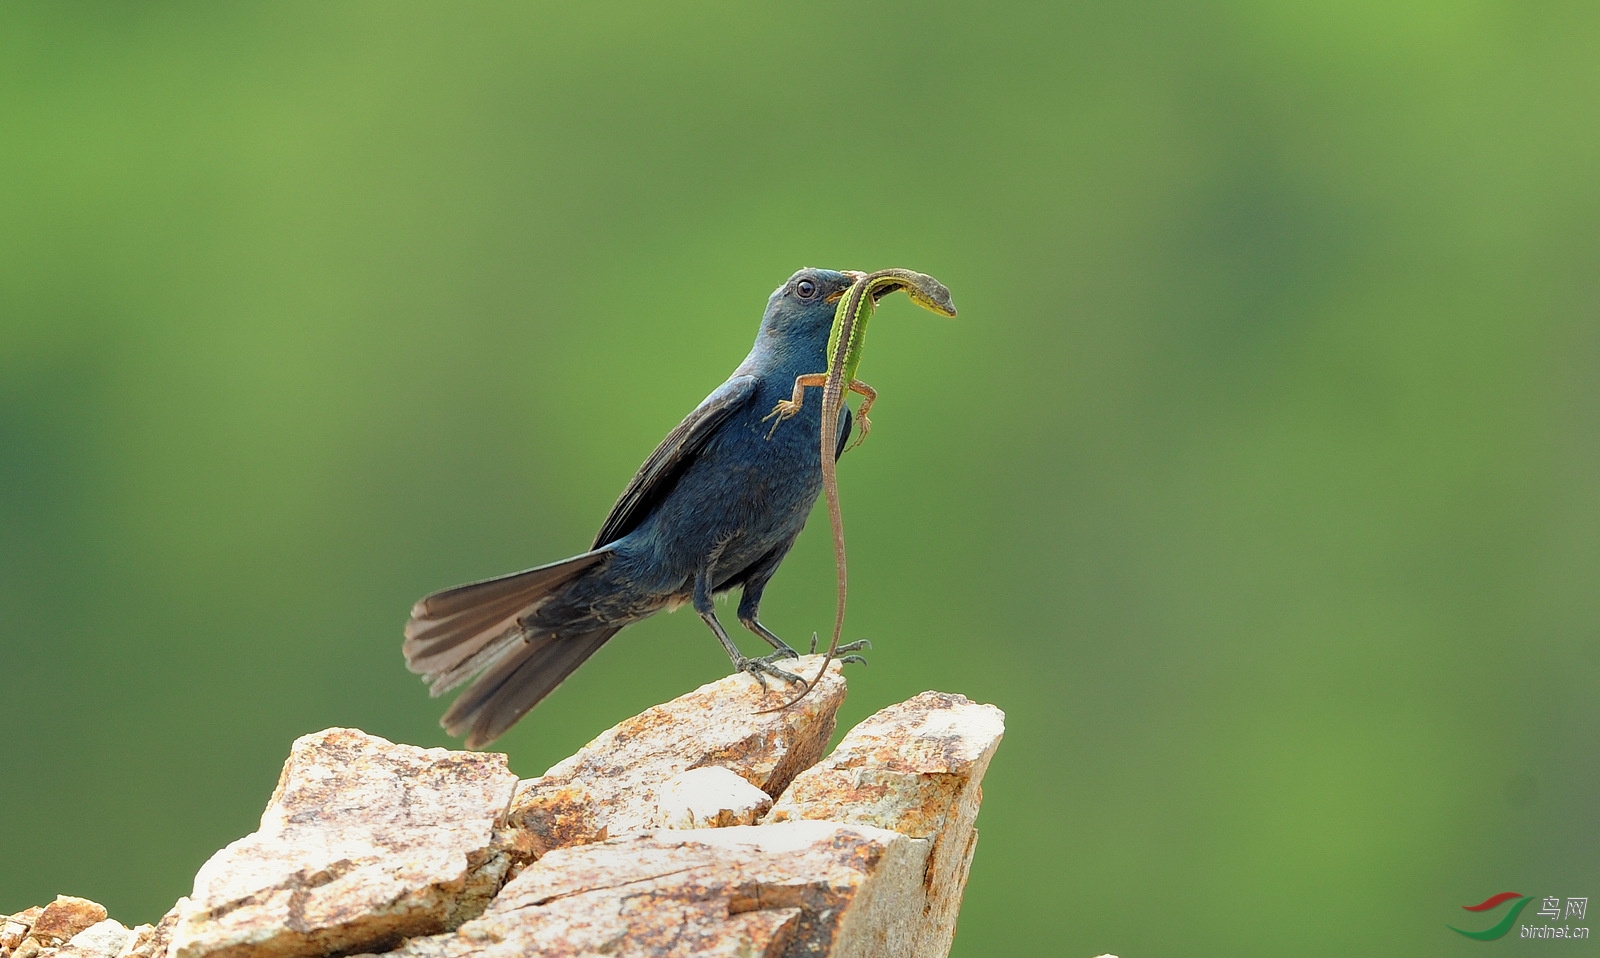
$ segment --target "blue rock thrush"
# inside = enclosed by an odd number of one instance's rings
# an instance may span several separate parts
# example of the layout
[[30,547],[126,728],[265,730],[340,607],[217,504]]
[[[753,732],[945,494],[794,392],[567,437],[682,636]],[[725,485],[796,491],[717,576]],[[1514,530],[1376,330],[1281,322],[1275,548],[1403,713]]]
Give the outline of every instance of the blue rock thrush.
[[[440,724],[452,735],[467,734],[467,747],[480,747],[499,737],[619,630],[657,612],[689,603],[712,630],[738,670],[800,683],[805,681],[774,663],[798,654],[757,619],[762,593],[799,534],[822,486],[818,440],[821,402],[806,403],[794,421],[773,432],[765,418],[777,402],[790,397],[796,376],[823,368],[835,302],[859,274],[810,268],[797,271],[769,299],[753,348],[741,364],[662,441],[627,485],[596,535],[591,551],[554,563],[437,592],[416,602],[405,630],[404,652],[409,669],[422,676],[435,696],[479,676],[445,713]],[[713,596],[741,587],[737,618],[776,650],[760,659],[743,656],[715,616]],[[842,409],[835,459],[844,451],[851,431],[851,414]],[[840,647],[843,653],[864,646],[864,642]]]

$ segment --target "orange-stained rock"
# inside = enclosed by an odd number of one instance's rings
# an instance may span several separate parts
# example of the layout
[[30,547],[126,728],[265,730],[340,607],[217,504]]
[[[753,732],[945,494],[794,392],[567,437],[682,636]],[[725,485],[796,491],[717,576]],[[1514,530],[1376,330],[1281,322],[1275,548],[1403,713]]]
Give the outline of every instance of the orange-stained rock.
[[1004,713],[994,706],[974,704],[961,695],[927,692],[878,712],[847,733],[830,757],[796,778],[767,815],[767,822],[818,819],[871,825],[892,830],[918,840],[925,852],[927,880],[921,905],[922,919],[904,944],[906,955],[947,955],[977,838],[973,824],[981,802],[980,782],[1004,732]]
[[[835,726],[835,714],[845,695],[845,682],[835,661],[810,694],[791,708],[766,712],[795,695],[792,690],[769,680],[769,690],[747,674],[731,675],[617,724],[537,779],[522,782],[512,807],[511,822],[537,838],[538,852],[656,827],[658,791],[669,779],[692,768],[723,766],[772,796],[781,792],[796,775],[821,757]],[[822,665],[822,656],[807,656],[785,666],[810,679]]]
[[58,896],[55,901],[46,906],[34,922],[28,936],[36,940],[43,946],[59,945],[107,917],[107,910],[99,904],[86,899],[67,896]]
[[511,833],[520,839],[520,847],[525,850],[524,860],[534,859],[552,849],[604,840],[608,835],[608,811],[583,783],[574,781],[546,781],[536,779],[521,783],[508,818]]
[[0,919],[0,958],[6,958],[17,949],[28,935],[32,927],[44,910],[43,906],[33,906],[23,911]]
[[399,746],[357,730],[331,729],[296,740],[258,831],[219,851],[198,871],[190,901],[182,903],[169,954],[176,958],[293,958],[379,948],[407,936],[436,933],[465,918],[463,902],[484,905],[503,880],[510,862],[494,840],[517,784],[502,755]]

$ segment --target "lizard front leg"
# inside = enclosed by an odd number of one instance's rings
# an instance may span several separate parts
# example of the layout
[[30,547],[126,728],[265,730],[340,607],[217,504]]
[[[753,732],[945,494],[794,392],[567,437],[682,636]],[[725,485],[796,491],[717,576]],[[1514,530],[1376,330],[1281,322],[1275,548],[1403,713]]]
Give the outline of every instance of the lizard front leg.
[[806,374],[796,377],[792,397],[787,400],[780,400],[763,420],[776,419],[769,431],[767,438],[770,439],[781,422],[799,412],[803,406],[804,390],[809,387],[818,388],[825,386],[828,379],[828,373],[818,373],[814,374]]

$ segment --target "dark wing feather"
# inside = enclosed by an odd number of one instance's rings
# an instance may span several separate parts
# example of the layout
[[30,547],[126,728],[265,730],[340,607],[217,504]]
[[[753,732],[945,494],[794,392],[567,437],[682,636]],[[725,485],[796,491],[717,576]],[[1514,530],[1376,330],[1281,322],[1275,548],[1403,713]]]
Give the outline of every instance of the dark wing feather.
[[853,418],[850,408],[846,404],[842,409],[842,422],[838,431],[838,436],[836,441],[835,460],[839,459],[845,451],[852,432]]
[[734,376],[720,386],[667,435],[647,459],[622,493],[596,535],[593,548],[598,549],[625,536],[645,519],[657,503],[670,492],[678,478],[721,424],[753,396],[758,381],[752,375]]

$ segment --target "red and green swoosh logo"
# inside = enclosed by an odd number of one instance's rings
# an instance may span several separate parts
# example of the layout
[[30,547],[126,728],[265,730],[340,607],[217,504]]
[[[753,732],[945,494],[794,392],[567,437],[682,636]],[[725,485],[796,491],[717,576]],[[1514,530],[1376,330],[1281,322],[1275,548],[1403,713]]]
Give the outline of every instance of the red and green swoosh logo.
[[1469,938],[1482,941],[1496,940],[1507,934],[1528,902],[1532,900],[1531,896],[1523,896],[1515,892],[1501,892],[1476,905],[1462,906],[1464,910],[1472,912],[1488,912],[1508,901],[1515,900],[1505,915],[1493,927],[1480,931],[1468,931],[1448,925],[1451,930]]

